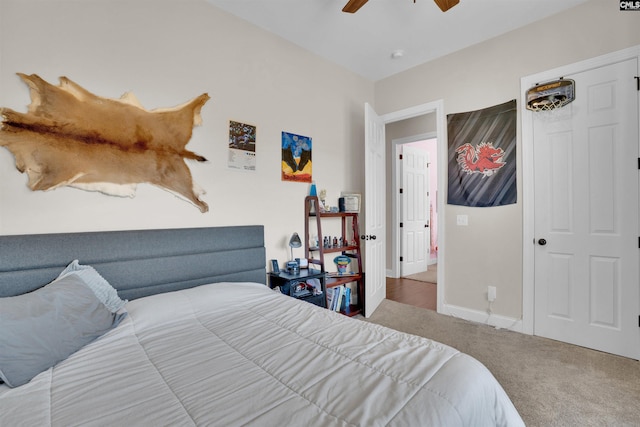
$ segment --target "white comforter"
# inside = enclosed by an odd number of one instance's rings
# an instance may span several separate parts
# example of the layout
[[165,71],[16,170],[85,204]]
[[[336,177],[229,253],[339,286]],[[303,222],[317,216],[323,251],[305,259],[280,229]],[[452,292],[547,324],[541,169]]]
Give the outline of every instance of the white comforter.
[[248,283],[220,283],[178,292],[159,295],[129,302],[127,308],[129,315],[118,327],[21,387],[13,389],[0,385],[0,426],[104,426],[108,425],[177,426],[205,425],[222,426],[250,425],[265,426],[395,425],[400,426],[476,426],[523,425],[521,418],[500,385],[486,368],[474,359],[442,344],[336,314],[273,292],[263,285]]

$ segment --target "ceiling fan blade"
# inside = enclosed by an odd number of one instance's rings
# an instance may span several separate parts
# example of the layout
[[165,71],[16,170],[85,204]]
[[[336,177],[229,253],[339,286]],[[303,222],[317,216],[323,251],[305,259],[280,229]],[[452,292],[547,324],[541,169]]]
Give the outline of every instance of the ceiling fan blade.
[[344,12],[350,13],[354,13],[360,9],[363,5],[367,3],[368,0],[349,0],[342,10]]
[[459,3],[459,0],[434,0],[435,2],[442,11],[445,12]]

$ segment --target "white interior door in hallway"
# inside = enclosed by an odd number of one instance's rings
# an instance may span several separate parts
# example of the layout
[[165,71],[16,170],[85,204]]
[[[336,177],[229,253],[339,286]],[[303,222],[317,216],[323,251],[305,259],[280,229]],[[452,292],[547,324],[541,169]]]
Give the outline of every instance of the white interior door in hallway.
[[640,357],[639,207],[639,139],[638,90],[633,76],[638,76],[638,58],[632,58],[573,73],[564,77],[575,81],[576,101],[551,112],[532,113],[534,168],[535,287],[534,334],[636,359]]
[[402,194],[400,194],[401,206],[401,240],[402,244],[401,257],[401,277],[426,271],[428,268],[430,241],[429,214],[429,152],[405,143],[402,147],[402,158],[400,162],[402,171]]

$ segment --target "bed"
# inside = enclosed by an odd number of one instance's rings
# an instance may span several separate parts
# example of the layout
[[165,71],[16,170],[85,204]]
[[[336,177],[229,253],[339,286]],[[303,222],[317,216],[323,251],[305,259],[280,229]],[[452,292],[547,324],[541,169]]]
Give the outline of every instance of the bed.
[[[505,426],[524,425],[516,409],[492,374],[478,361],[443,344],[351,318],[280,294],[266,287],[264,236],[263,226],[228,227],[11,236],[0,236],[0,314],[6,327],[16,320],[6,314],[14,310],[16,318],[38,306],[59,299],[70,305],[70,310],[55,310],[54,317],[76,310],[77,300],[87,300],[84,310],[109,323],[65,358],[22,379],[23,384],[0,384],[0,425],[72,426],[125,425],[181,426],[290,425]],[[28,342],[39,333],[23,329],[13,335],[0,331],[0,372],[14,383],[14,373],[23,369],[26,361],[7,360],[22,339]],[[76,326],[56,326],[57,320],[45,322],[50,331],[47,337],[56,347],[62,341],[49,336],[67,332]],[[97,277],[103,280],[111,290],[101,294],[89,282]],[[20,325],[39,322],[38,316],[22,316]],[[53,292],[35,304],[33,298],[45,291]]]

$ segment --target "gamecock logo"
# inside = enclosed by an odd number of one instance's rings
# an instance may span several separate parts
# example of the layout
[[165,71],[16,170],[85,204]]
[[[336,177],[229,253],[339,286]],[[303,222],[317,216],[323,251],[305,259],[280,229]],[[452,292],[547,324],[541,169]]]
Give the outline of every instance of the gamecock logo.
[[486,177],[491,176],[506,164],[502,159],[505,151],[501,148],[494,148],[492,142],[484,142],[479,144],[474,148],[471,144],[466,143],[455,150],[458,154],[457,161],[463,171],[468,174],[479,173]]

